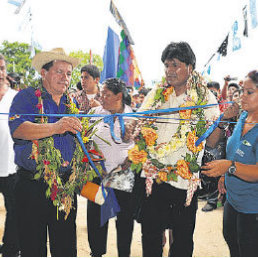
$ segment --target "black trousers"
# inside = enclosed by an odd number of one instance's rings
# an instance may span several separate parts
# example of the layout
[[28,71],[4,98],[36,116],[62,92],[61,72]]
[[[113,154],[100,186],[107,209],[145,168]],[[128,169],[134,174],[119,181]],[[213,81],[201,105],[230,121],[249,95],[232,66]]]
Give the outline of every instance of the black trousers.
[[[117,215],[116,223],[117,237],[117,241],[118,257],[129,257],[132,238],[133,229],[134,225],[133,212],[133,201],[132,194],[114,189],[115,194],[118,202],[120,206],[120,211]],[[107,238],[108,228],[108,222],[102,227],[100,227],[100,222],[101,206],[90,201],[88,201],[87,210],[87,221],[88,239],[91,250],[91,256],[101,256],[106,253]]]
[[223,234],[226,241],[229,247],[230,251],[230,255],[233,257],[258,257],[258,214],[250,214],[242,213],[237,211],[230,205],[227,200],[224,206],[223,223]]
[[0,177],[0,192],[3,194],[6,213],[5,225],[3,237],[3,247],[2,252],[3,256],[16,256],[19,250],[19,244],[17,230],[16,206],[15,203],[14,191],[16,180],[16,173],[11,175],[7,177]]
[[76,223],[75,223],[77,211],[77,196],[74,197],[74,203],[70,213],[66,220],[64,218],[64,212],[58,212],[58,220],[57,217],[57,207],[55,207],[50,199],[46,199],[45,193],[46,189],[46,184],[41,180],[39,181],[28,179],[29,172],[24,170],[25,171],[19,171],[17,184],[15,190],[15,195],[17,206],[18,229],[21,251],[21,256],[32,257],[38,257],[47,256],[47,231],[48,231],[51,256],[64,257],[75,256],[77,255],[76,238]]
[[182,257],[188,257],[192,256],[193,248],[193,235],[195,226],[197,206],[197,195],[195,194],[191,203],[190,206],[186,207],[184,205],[186,198],[186,190],[180,190],[166,183],[158,184],[154,182],[151,196],[145,198],[142,208],[141,220],[142,228],[142,240],[143,256],[148,257],[162,257],[163,248],[162,245],[163,233],[166,228],[171,228],[173,231],[173,242],[170,247],[169,254],[171,256]]

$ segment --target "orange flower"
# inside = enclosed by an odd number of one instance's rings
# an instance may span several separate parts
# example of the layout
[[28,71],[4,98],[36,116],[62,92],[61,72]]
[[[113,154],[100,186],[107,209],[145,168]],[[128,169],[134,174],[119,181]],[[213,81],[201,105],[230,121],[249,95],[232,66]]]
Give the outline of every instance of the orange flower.
[[162,181],[166,182],[167,180],[167,172],[163,171],[160,171],[158,174],[159,179]]
[[[191,118],[192,110],[193,109],[188,109],[184,110],[180,110],[179,113],[181,119],[189,119]],[[190,101],[186,102],[187,103],[181,105],[180,107],[186,107],[193,106],[196,104],[193,102]]]
[[141,133],[142,133],[144,138],[147,145],[148,146],[152,146],[154,145],[156,140],[158,137],[156,131],[154,129],[146,127],[144,127],[141,129]]
[[173,87],[172,86],[167,88],[162,92],[162,93],[165,99],[165,101],[168,101],[169,97],[172,93],[173,91]]
[[198,138],[195,133],[195,131],[191,132],[189,132],[187,136],[187,145],[188,149],[194,153],[196,153],[200,152],[203,148],[203,143],[200,143],[196,148],[195,143],[196,142]]
[[177,171],[176,169],[175,173],[180,176],[184,179],[189,179],[193,176],[192,175],[190,171],[189,167],[186,161],[184,160],[178,160],[177,163]]
[[143,150],[139,151],[139,149],[138,145],[135,145],[133,148],[128,151],[128,156],[129,160],[131,160],[134,164],[145,163],[147,159],[147,153]]

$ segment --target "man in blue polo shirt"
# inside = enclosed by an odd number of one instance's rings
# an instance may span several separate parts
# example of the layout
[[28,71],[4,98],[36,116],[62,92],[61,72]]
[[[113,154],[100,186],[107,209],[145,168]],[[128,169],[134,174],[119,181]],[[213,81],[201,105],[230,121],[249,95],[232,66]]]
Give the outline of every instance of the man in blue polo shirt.
[[57,219],[57,209],[50,200],[46,198],[45,194],[47,186],[43,179],[38,180],[34,180],[34,177],[37,172],[35,159],[32,158],[33,148],[33,141],[43,139],[47,137],[53,137],[55,148],[60,151],[62,158],[67,163],[60,168],[59,174],[62,180],[67,181],[71,173],[70,163],[72,159],[75,148],[75,139],[74,135],[77,131],[81,131],[82,126],[79,119],[74,117],[48,117],[48,123],[36,123],[40,118],[28,115],[41,113],[48,114],[63,114],[67,113],[67,108],[68,98],[66,92],[71,80],[72,69],[79,64],[79,59],[67,56],[62,48],[58,48],[47,52],[38,53],[32,60],[32,64],[37,71],[41,74],[42,80],[42,87],[35,89],[31,87],[19,92],[14,99],[10,111],[11,114],[28,114],[26,115],[16,116],[10,120],[9,125],[14,142],[15,162],[18,166],[18,180],[15,189],[15,194],[17,205],[18,227],[22,256],[31,256],[36,257],[43,256],[47,256],[47,230],[49,234],[50,251],[52,256],[77,256],[76,239],[76,226],[75,222],[77,210],[76,194],[74,198],[74,207],[66,219],[63,212],[60,211]]

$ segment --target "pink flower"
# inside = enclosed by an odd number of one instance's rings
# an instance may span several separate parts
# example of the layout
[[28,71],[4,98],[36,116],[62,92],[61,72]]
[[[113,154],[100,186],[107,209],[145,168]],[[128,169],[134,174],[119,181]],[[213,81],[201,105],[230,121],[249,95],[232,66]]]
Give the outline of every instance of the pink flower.
[[41,92],[40,89],[37,89],[35,92],[35,96],[40,97],[41,96]]
[[45,160],[43,161],[44,165],[49,165],[51,163],[49,162],[51,161]]
[[39,110],[42,109],[42,104],[38,103],[40,104],[37,104],[36,106]]
[[69,165],[69,161],[64,161],[62,165],[63,167],[67,167]]

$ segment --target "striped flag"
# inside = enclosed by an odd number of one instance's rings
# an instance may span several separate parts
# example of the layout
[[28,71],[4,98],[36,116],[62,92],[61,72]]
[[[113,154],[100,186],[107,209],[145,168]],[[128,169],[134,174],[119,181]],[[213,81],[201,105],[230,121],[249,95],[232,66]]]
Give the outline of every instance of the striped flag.
[[113,0],[111,0],[110,3],[110,11],[114,17],[117,23],[121,26],[124,31],[124,32],[128,39],[130,44],[134,45],[134,42],[124,21],[118,10],[115,5],[114,6]]

